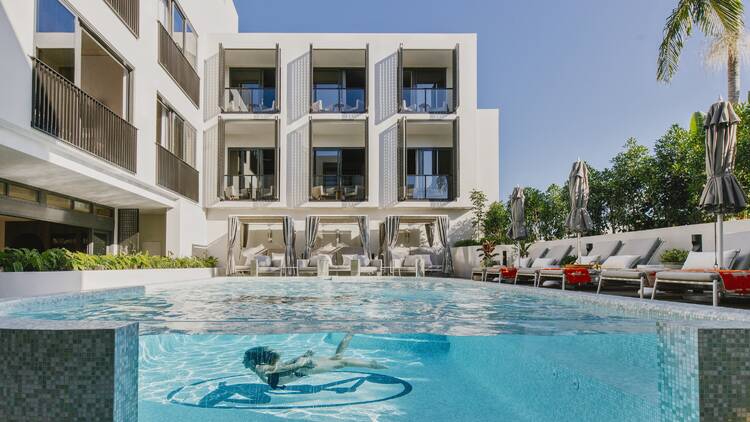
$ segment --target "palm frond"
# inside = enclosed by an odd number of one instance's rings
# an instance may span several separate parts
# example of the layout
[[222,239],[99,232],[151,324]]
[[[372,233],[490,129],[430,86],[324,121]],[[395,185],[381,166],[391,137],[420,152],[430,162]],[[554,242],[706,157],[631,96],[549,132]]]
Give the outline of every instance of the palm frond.
[[[743,19],[744,9],[743,0],[709,0],[710,7],[721,24],[721,31],[726,34],[733,34],[738,35],[744,30],[744,17]],[[706,35],[713,36],[719,35],[720,34],[707,32]]]
[[663,39],[659,48],[659,55],[657,61],[657,81],[669,82],[676,72],[678,68],[680,55],[684,45],[685,39],[691,34],[693,23],[693,12],[695,8],[696,0],[680,0],[677,6],[671,13],[666,22],[663,32]]

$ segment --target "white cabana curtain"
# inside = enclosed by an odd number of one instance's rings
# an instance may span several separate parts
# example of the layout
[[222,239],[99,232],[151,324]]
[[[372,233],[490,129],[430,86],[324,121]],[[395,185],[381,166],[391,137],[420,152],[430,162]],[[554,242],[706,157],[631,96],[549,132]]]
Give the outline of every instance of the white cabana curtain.
[[437,219],[437,230],[439,239],[443,248],[443,273],[448,274],[452,274],[453,270],[452,255],[448,241],[448,237],[447,235],[449,227],[449,220],[447,216],[439,216]]
[[305,243],[304,258],[309,259],[316,240],[319,225],[320,217],[318,216],[307,216],[305,222]]
[[240,227],[240,222],[238,217],[229,217],[228,222],[228,229],[227,236],[228,244],[226,268],[227,275],[231,275],[235,273],[236,264],[235,259],[235,250],[239,247]]
[[370,258],[370,243],[369,222],[369,218],[366,216],[358,216],[357,219],[360,234],[360,238],[363,250],[363,254]]
[[285,266],[290,267],[294,266],[296,261],[295,252],[294,248],[296,240],[296,236],[294,224],[294,220],[289,216],[284,216],[282,221],[283,229],[283,239],[285,247]]
[[395,248],[397,244],[400,222],[400,216],[387,216],[384,221],[385,245],[385,261],[388,267],[392,265],[391,258],[391,249]]
[[428,243],[428,244],[431,249],[434,245],[434,227],[433,223],[428,223],[426,224],[425,225],[425,230]]

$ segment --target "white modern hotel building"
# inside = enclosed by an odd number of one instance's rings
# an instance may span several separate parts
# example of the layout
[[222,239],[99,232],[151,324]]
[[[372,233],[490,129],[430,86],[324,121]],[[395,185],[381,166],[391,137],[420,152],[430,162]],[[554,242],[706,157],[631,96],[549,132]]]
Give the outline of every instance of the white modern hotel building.
[[415,246],[429,242],[422,227],[433,216],[447,216],[450,222],[448,237],[452,242],[469,234],[469,191],[480,188],[491,200],[498,200],[499,162],[498,109],[477,109],[477,47],[475,34],[365,34],[237,33],[238,19],[232,0],[0,0],[0,44],[4,53],[0,107],[0,247],[66,248],[101,253],[118,250],[146,250],[153,254],[189,255],[198,252],[226,258],[228,219],[237,215],[244,224],[242,244],[276,250],[282,239],[281,216],[294,219],[298,253],[304,249],[305,216],[321,216],[318,238],[340,245],[358,244],[357,216],[368,216],[371,251],[378,251],[380,223],[389,215],[403,216],[399,243]]

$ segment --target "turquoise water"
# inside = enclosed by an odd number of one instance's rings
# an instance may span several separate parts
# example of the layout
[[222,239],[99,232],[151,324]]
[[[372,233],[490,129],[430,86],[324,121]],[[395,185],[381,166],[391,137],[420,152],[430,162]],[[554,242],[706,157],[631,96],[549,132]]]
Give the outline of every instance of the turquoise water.
[[[352,420],[375,421],[641,421],[658,419],[659,396],[655,321],[630,317],[579,304],[511,291],[496,285],[439,279],[336,281],[304,279],[254,281],[234,278],[180,284],[148,289],[145,295],[17,309],[9,315],[24,318],[129,320],[141,322],[139,385],[140,421]],[[344,357],[378,361],[388,369],[345,368],[339,371],[305,377],[281,390],[273,390],[242,365],[243,354],[249,347],[266,346],[279,353],[285,361],[311,350],[317,356],[331,356],[345,331],[356,333]]]

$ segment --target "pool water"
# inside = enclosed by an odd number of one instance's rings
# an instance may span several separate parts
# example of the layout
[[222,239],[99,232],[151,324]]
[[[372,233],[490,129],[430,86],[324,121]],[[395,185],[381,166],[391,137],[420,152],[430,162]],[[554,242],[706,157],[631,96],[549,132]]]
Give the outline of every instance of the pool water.
[[[351,420],[378,421],[580,421],[585,420],[636,421],[659,419],[659,394],[655,321],[619,314],[591,306],[475,282],[441,279],[377,279],[349,280],[289,279],[245,279],[231,278],[167,285],[147,289],[145,294],[12,309],[8,316],[24,318],[126,320],[141,322],[139,385],[139,421]],[[273,390],[243,366],[244,351],[252,347],[267,346],[287,361],[311,350],[317,358],[331,356],[346,332],[356,334],[343,356],[377,362],[387,369],[351,368],[305,377],[281,389]]]

